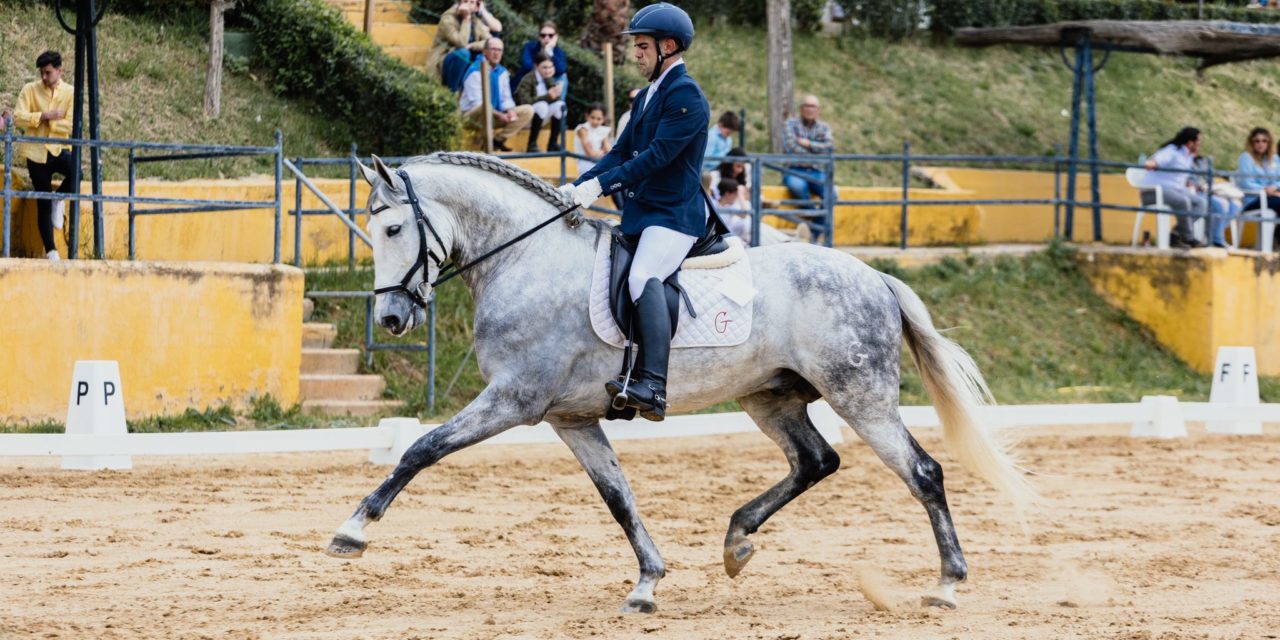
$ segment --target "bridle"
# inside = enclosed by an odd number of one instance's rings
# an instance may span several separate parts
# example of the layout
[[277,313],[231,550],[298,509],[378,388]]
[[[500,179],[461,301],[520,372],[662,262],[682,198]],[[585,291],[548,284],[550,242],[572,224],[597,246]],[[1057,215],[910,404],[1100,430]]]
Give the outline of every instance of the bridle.
[[[418,306],[425,309],[429,303],[421,294],[421,288],[427,284],[427,260],[432,259],[439,270],[437,278],[428,285],[433,289],[468,270],[503,250],[519,242],[544,227],[579,208],[577,204],[565,209],[514,238],[485,253],[468,264],[460,266],[454,261],[446,265],[443,258],[437,255],[429,246],[426,235],[429,230],[439,247],[440,253],[448,258],[448,251],[440,236],[423,212],[407,172],[400,168],[396,173],[404,183],[406,196],[400,203],[409,204],[412,208],[419,237],[419,248],[417,258],[398,284],[375,288],[374,295],[396,292],[403,292]],[[424,269],[422,281],[416,289],[409,286],[419,269]],[[385,205],[369,213],[374,216],[391,205]]]

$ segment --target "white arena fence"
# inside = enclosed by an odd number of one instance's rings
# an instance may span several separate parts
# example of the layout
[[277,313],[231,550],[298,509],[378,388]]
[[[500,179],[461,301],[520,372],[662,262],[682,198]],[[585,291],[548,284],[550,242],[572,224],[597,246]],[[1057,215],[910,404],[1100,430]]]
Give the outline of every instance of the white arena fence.
[[[70,434],[0,434],[0,457],[49,456],[228,455],[353,450],[368,450],[370,463],[394,464],[413,440],[439,425],[423,424],[413,418],[387,418],[376,427],[291,430],[116,434],[112,435]],[[983,423],[1000,427],[1026,427],[1134,424],[1134,435],[1169,437],[1186,436],[1185,422],[1204,422],[1220,426],[1209,430],[1227,433],[1261,433],[1260,423],[1280,423],[1280,404],[1232,404],[1178,401],[1171,397],[1152,397],[1138,403],[1029,405],[982,407],[978,412]],[[686,437],[753,432],[758,429],[745,412],[674,416],[661,423],[613,421],[603,423],[607,435],[613,440]],[[549,424],[518,427],[487,440],[484,444],[538,444],[559,442]],[[844,423],[824,401],[810,405],[811,420],[829,442],[841,442]],[[930,406],[901,407],[902,420],[910,428],[939,428],[937,412]],[[1244,429],[1234,429],[1233,424],[1244,424]]]

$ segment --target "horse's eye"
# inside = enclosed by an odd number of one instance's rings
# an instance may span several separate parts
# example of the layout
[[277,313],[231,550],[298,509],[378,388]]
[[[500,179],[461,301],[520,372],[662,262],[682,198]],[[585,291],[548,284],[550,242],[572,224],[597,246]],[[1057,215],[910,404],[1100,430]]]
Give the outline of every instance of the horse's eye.
[[400,233],[401,229],[401,225],[395,225],[387,228],[387,237],[394,237]]

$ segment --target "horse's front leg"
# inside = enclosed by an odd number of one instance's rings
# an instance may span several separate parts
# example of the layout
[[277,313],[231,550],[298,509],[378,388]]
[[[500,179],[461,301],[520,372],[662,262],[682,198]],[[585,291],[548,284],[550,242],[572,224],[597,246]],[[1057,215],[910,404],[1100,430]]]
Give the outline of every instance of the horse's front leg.
[[657,583],[665,574],[665,565],[656,547],[644,526],[636,509],[634,495],[620,468],[616,455],[598,422],[593,421],[585,424],[571,426],[554,424],[557,434],[566,443],[592,480],[613,516],[622,527],[631,544],[639,562],[640,575],[635,587],[626,599],[622,608],[622,613],[651,613],[657,610],[654,592]]
[[368,544],[363,529],[371,522],[378,521],[399,492],[422,470],[449,454],[482,441],[517,425],[539,422],[547,404],[536,400],[536,396],[523,390],[491,384],[477,398],[444,424],[423,435],[408,448],[395,469],[372,494],[363,499],[351,517],[341,525],[326,551],[331,557],[354,558],[362,555]]

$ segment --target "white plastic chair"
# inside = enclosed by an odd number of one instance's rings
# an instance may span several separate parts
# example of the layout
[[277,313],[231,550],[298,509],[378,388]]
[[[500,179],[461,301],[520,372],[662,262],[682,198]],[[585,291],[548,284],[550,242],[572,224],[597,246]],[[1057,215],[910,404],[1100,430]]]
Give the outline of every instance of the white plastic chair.
[[[1276,223],[1270,222],[1259,222],[1259,233],[1256,243],[1257,250],[1269,254],[1273,249],[1273,236]],[[1269,208],[1265,188],[1251,194],[1246,192],[1246,196],[1253,195],[1259,199],[1259,207],[1256,211],[1258,215],[1265,219],[1275,219],[1277,215],[1276,211]],[[1255,210],[1251,210],[1242,214],[1252,215]],[[1237,248],[1239,243],[1235,242]]]
[[[1146,183],[1147,171],[1140,168],[1128,168],[1125,173],[1126,178],[1130,185],[1140,191],[1151,190],[1155,195],[1155,205],[1146,205],[1147,208],[1162,211],[1172,211],[1172,209],[1164,203],[1162,187],[1158,185],[1151,185]],[[1170,237],[1173,225],[1173,214],[1157,213],[1156,218],[1156,246],[1160,249],[1170,249]],[[1131,246],[1137,246],[1143,218],[1145,213],[1139,210],[1135,217]]]

